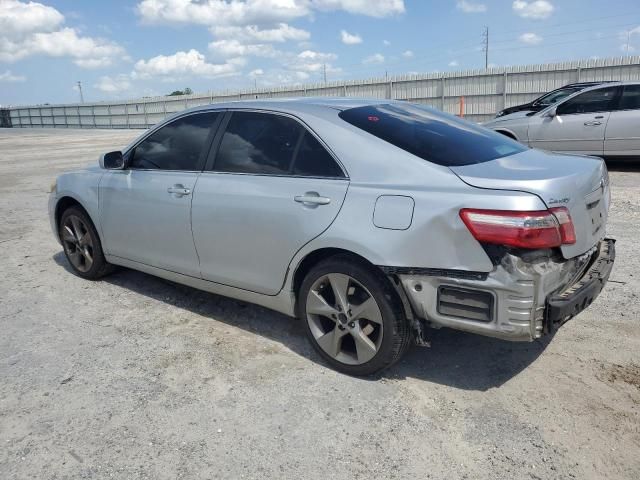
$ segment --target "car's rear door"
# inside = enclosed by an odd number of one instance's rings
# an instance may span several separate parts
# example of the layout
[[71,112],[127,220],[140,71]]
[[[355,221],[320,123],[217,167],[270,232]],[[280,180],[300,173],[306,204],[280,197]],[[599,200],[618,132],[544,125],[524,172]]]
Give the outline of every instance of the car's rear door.
[[147,136],[127,154],[128,169],[122,170],[111,170],[106,172],[100,184],[100,218],[105,250],[107,254],[200,278],[199,264],[192,236],[190,213],[193,189],[204,165],[217,123],[221,120],[223,113],[211,112],[191,113],[176,119]]
[[640,85],[625,85],[619,102],[617,106],[611,113],[605,134],[604,152],[605,156],[610,157],[624,156],[627,157],[640,157]]
[[606,87],[583,92],[563,102],[556,107],[556,116],[537,115],[531,119],[529,129],[529,145],[533,147],[553,151],[595,155],[603,156],[604,148],[604,135],[611,108],[616,100],[620,87]]
[[287,115],[262,111],[235,111],[228,114],[213,146],[210,162],[200,177],[193,197],[192,216],[194,240],[200,260],[200,268],[204,279],[231,286],[270,295],[276,294],[282,287],[290,261],[299,249],[328,228],[340,210],[348,187],[347,176],[337,161],[319,139],[298,120]]

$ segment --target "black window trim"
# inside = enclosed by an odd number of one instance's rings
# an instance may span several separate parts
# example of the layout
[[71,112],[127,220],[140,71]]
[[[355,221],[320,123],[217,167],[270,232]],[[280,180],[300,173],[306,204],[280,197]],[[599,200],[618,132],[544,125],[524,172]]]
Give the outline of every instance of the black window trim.
[[[588,115],[597,113],[612,112],[619,103],[622,90],[620,85],[603,85],[596,88],[581,90],[575,93],[568,98],[566,98],[555,106],[557,114],[560,116],[581,115]],[[614,96],[610,102],[608,109],[588,112],[564,113],[559,112],[563,104],[583,94],[593,91],[601,90],[607,88],[611,88],[615,89]]]
[[[135,144],[127,148],[123,154],[125,158],[126,170],[133,171],[168,172],[201,173],[205,167],[207,156],[210,150],[212,144],[219,130],[227,109],[213,108],[209,109],[187,112],[165,119],[162,123],[158,124],[137,140]],[[214,123],[211,127],[198,161],[199,169],[193,170],[151,169],[135,168],[130,166],[131,156],[135,154],[136,148],[150,137],[161,129],[178,120],[188,117],[203,114],[209,114],[211,113],[218,113],[219,115]]]
[[[349,181],[350,178],[347,171],[342,163],[335,154],[329,147],[303,120],[296,116],[287,112],[276,111],[270,109],[248,108],[237,107],[227,110],[221,122],[218,126],[218,130],[211,145],[206,163],[202,172],[204,174],[233,175],[263,176],[274,177],[297,178],[307,178],[331,180]],[[290,168],[290,173],[283,174],[265,173],[243,172],[227,172],[215,170],[215,160],[217,156],[223,136],[234,112],[244,112],[269,114],[286,117],[295,121],[302,127],[302,131],[297,141],[292,162]],[[337,177],[298,175],[291,173],[297,159],[297,155],[305,132],[310,133],[329,154],[336,163],[342,172],[343,176]]]

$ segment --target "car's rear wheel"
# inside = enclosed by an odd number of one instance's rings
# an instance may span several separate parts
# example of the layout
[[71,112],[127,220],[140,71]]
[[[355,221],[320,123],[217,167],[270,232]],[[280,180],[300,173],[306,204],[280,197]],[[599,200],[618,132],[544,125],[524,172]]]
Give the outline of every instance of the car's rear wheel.
[[326,361],[337,370],[354,375],[368,375],[388,367],[400,359],[410,344],[410,327],[397,294],[382,273],[372,267],[347,256],[336,256],[323,261],[309,271],[302,283],[298,298],[298,315],[304,322],[308,336],[313,346]]
[[109,273],[113,267],[105,260],[99,236],[91,220],[85,211],[79,207],[74,206],[66,209],[61,216],[59,226],[59,236],[62,243],[65,255],[74,273],[83,278],[92,280],[97,279]]

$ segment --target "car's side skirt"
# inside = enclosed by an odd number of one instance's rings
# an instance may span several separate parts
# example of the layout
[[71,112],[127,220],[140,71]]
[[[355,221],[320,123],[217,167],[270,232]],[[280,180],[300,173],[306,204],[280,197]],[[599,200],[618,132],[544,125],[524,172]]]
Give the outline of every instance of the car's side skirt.
[[293,294],[284,289],[278,294],[273,296],[265,295],[225,285],[163,269],[127,259],[111,255],[105,256],[106,260],[110,263],[146,273],[168,280],[204,291],[262,306],[269,309],[277,311],[286,315],[294,317],[294,299]]

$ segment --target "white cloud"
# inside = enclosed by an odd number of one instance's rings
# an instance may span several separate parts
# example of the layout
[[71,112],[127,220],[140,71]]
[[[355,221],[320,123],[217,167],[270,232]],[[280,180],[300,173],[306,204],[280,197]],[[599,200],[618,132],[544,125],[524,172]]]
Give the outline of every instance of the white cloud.
[[39,32],[47,32],[52,31],[64,22],[64,16],[54,8],[33,2],[25,3],[15,0],[2,0],[0,3],[0,32],[0,36],[12,37],[23,36],[30,33]]
[[536,34],[531,32],[521,34],[518,38],[518,40],[523,43],[530,45],[536,45],[540,44],[543,40],[544,39],[540,36]]
[[151,23],[186,24],[192,23],[206,25],[261,25],[285,22],[309,15],[311,11],[307,1],[285,0],[252,0],[228,2],[221,0],[142,0],[137,6],[137,12],[144,22]]
[[465,13],[483,13],[487,11],[487,7],[485,4],[464,0],[458,0],[456,4],[456,8],[461,11]]
[[634,36],[636,35],[640,36],[640,26],[639,26],[632,29],[619,32],[619,38],[621,42],[620,51],[627,53],[631,53],[636,51],[635,40]]
[[389,46],[391,43],[391,42],[385,39],[384,41],[383,39],[383,43],[385,46]]
[[0,73],[0,82],[22,82],[26,81],[26,77],[25,77],[21,75],[15,75],[9,70],[8,70],[3,73]]
[[304,41],[310,39],[310,32],[293,27],[285,23],[279,23],[273,28],[262,29],[255,25],[248,25],[243,27],[231,26],[215,26],[211,28],[211,33],[220,38],[232,39],[244,43],[254,43],[258,42],[271,43],[282,43],[290,40],[297,41]]
[[378,53],[377,53],[367,57],[363,60],[363,63],[368,64],[379,64],[385,62],[385,58],[382,54]]
[[356,34],[352,34],[344,30],[341,30],[341,40],[343,44],[350,45],[359,44],[363,41],[361,37],[360,36]]
[[456,67],[459,66],[459,62],[457,60],[453,60],[448,63],[448,66],[452,67]]
[[121,74],[115,77],[106,76],[102,76],[98,82],[92,86],[106,93],[119,93],[127,91],[131,89],[131,85],[130,76],[123,74]]
[[537,0],[533,1],[515,0],[512,5],[514,12],[518,15],[524,18],[539,19],[546,19],[554,12],[554,6],[547,0]]
[[384,17],[405,12],[404,0],[236,0],[232,1],[218,0],[143,0],[137,4],[137,13],[145,23],[153,23],[218,25],[267,25],[311,16],[314,10],[330,11],[341,10],[351,13],[377,17]]
[[330,53],[326,53],[309,50],[306,50],[296,55],[292,58],[286,60],[286,64],[289,70],[294,72],[317,73],[321,72],[326,68],[327,73],[336,73],[341,72],[339,68],[333,66],[331,63],[337,59],[337,55]]
[[312,6],[322,10],[342,10],[354,14],[360,14],[379,18],[404,13],[405,9],[404,0],[377,0],[373,1],[369,0],[311,0]]
[[218,40],[209,43],[208,48],[212,55],[219,58],[225,58],[249,56],[268,57],[274,57],[282,53],[277,50],[270,44],[244,44],[236,40]]
[[27,57],[37,55],[72,58],[77,65],[84,68],[95,68],[109,66],[118,58],[128,58],[124,49],[114,42],[99,38],[86,37],[79,35],[76,29],[68,27],[61,27],[65,17],[55,9],[35,2],[26,3],[15,0],[0,0],[0,61],[9,62],[14,62]]
[[149,78],[155,76],[165,76],[176,78],[192,75],[209,78],[213,78],[231,75],[239,73],[239,69],[245,65],[246,61],[241,58],[230,59],[221,64],[211,64],[206,61],[204,55],[193,48],[187,52],[181,51],[169,56],[159,55],[148,60],[139,60],[135,65],[134,77]]
[[249,74],[250,77],[254,78],[265,75],[264,74],[264,72],[262,69],[258,68],[259,69],[252,70]]
[[406,58],[413,58],[414,56],[414,52],[411,50],[406,50],[406,51],[402,53],[402,56]]

